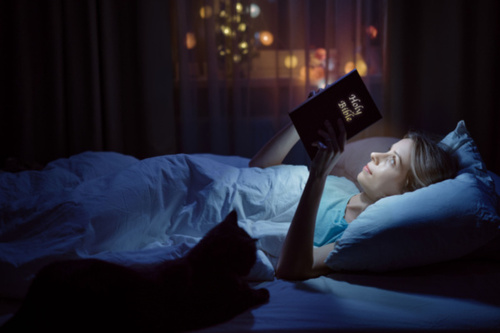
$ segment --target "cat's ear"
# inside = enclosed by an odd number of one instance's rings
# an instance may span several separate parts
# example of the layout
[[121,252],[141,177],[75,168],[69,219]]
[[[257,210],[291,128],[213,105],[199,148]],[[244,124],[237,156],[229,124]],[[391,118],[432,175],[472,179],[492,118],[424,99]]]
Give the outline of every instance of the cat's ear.
[[234,210],[230,212],[225,219],[224,222],[228,222],[226,223],[237,225],[237,221],[238,219],[236,210]]

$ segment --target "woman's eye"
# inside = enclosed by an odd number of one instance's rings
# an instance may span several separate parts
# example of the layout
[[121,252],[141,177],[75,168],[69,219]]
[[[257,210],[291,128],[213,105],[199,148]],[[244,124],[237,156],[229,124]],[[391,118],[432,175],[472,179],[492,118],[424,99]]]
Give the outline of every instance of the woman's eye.
[[390,160],[390,164],[393,165],[395,165],[396,162],[394,157],[393,156]]

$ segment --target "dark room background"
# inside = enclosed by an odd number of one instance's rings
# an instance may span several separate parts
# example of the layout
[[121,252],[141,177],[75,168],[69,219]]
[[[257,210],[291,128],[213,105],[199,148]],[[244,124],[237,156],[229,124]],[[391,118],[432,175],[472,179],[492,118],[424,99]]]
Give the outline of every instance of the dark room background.
[[[499,84],[500,1],[296,0],[74,0],[0,0],[0,156],[2,163],[13,156],[31,166],[88,150],[116,151],[142,158],[163,154],[206,152],[249,157],[288,120],[288,112],[303,101],[309,92],[335,80],[351,68],[358,68],[383,113],[384,119],[355,139],[378,135],[401,136],[410,128],[446,135],[462,118],[476,141],[489,170],[500,173],[498,90]],[[308,163],[303,149],[298,144],[290,159],[291,163]]]

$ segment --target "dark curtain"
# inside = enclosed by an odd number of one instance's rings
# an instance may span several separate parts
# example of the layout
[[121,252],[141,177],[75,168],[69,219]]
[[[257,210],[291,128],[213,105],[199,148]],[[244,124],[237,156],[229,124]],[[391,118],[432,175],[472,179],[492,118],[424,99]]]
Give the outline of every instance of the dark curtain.
[[[257,1],[261,6],[261,15],[249,22],[256,32],[267,30],[274,34],[275,40],[271,46],[260,45],[247,70],[241,65],[225,66],[221,71],[214,31],[218,21],[212,16],[201,19],[201,6],[216,15],[223,4],[236,6],[237,1],[97,0],[66,1],[62,0],[0,0],[0,161],[11,155],[25,161],[42,163],[88,150],[110,150],[133,155],[139,158],[175,152],[207,152],[251,156],[287,119],[287,113],[305,98],[309,90],[319,86],[312,74],[317,49],[326,51],[325,74],[324,80],[330,82],[343,72],[344,60],[368,65],[366,81],[382,109],[385,119],[364,134],[401,136],[407,129],[420,129],[440,134],[449,132],[459,120],[464,119],[489,169],[500,174],[500,148],[497,129],[500,124],[497,102],[499,70],[500,1],[430,1],[371,1],[295,0]],[[287,56],[297,56],[299,66],[290,69],[283,61]],[[186,38],[189,33],[199,39],[194,49],[186,49]],[[373,40],[369,27],[379,32]],[[241,1],[246,7],[251,1]]]
[[[302,103],[310,92],[335,81],[356,66],[377,103],[382,108],[383,87],[382,83],[386,4],[384,0],[251,0],[176,0],[171,2],[175,18],[173,29],[175,41],[172,45],[176,72],[176,86],[178,99],[180,151],[187,153],[206,152],[251,157],[286,123],[290,122],[289,112]],[[308,164],[310,160],[302,144],[297,144],[284,162],[298,164]],[[357,137],[379,135],[383,133],[384,122],[379,122]],[[262,40],[264,35],[273,36],[266,41]]]
[[464,119],[468,129],[478,145],[481,154],[490,170],[500,173],[500,147],[499,142],[500,110],[499,106],[500,76],[500,1],[474,1],[403,1],[393,0],[388,2],[387,71],[385,76],[387,89],[386,104],[386,121],[392,125],[391,134],[401,135],[403,131],[410,128],[426,130],[438,134],[444,134],[454,127],[459,120]]
[[2,160],[9,156],[18,158],[28,163],[37,162],[42,163],[88,150],[110,150],[133,155],[141,158],[175,151],[175,127],[173,105],[173,74],[170,44],[170,16],[169,1],[87,0],[70,1],[60,0],[34,1],[22,0],[1,1],[0,6],[0,151]]

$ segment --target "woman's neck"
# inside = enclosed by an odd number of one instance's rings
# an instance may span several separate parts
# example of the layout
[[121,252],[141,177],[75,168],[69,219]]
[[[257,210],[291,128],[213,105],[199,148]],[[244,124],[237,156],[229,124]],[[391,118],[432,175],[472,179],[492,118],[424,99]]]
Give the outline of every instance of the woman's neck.
[[345,220],[349,223],[355,219],[370,205],[374,203],[372,199],[367,196],[365,192],[362,192],[353,196],[349,201],[346,208],[345,216]]

